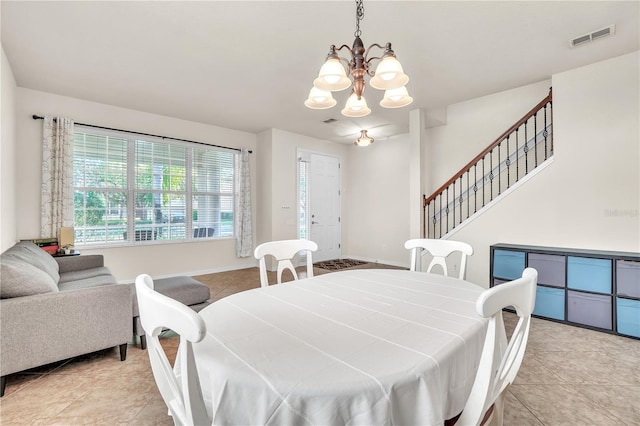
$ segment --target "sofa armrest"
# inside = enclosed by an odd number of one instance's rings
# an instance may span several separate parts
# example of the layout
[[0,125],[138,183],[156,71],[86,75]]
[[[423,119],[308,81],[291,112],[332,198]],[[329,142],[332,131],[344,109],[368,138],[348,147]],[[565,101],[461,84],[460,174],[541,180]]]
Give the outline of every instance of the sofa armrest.
[[115,284],[68,291],[5,299],[0,300],[0,322],[2,326],[0,337],[0,372],[1,376],[57,361],[123,344],[132,340],[132,323],[131,290],[129,285],[121,285]]
[[59,266],[59,272],[62,273],[75,271],[87,269],[103,267],[104,265],[104,260],[103,255],[82,255],[78,256],[74,256],[54,257]]

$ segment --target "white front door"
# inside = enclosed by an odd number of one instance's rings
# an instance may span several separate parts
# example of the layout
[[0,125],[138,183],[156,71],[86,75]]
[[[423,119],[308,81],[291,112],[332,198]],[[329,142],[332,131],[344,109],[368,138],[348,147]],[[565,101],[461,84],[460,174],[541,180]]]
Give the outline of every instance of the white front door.
[[318,244],[318,251],[313,254],[314,262],[341,258],[341,222],[340,213],[341,209],[340,198],[341,187],[340,164],[340,159],[337,157],[313,153],[308,153],[304,156],[308,161],[308,195],[309,205],[306,211],[308,212],[307,222],[309,226],[309,239]]

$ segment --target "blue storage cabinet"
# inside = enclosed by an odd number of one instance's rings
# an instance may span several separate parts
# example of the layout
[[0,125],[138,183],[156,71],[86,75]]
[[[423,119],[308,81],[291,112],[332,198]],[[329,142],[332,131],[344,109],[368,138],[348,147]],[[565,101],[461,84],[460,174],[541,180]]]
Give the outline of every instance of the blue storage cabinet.
[[617,318],[617,327],[618,333],[640,338],[640,300],[636,300],[621,298],[616,298]]
[[525,267],[525,253],[521,252],[505,250],[495,250],[493,256],[493,272],[494,277],[501,278],[507,280],[513,280],[521,277]]
[[522,271],[527,267],[535,268],[538,272],[538,282],[536,294],[535,316],[568,324],[640,339],[640,253],[618,252],[531,246],[506,244],[491,245],[490,272],[490,285],[492,286],[521,277]]
[[536,298],[535,307],[533,313],[535,315],[558,320],[565,320],[565,293],[564,289],[552,288],[550,287],[538,286],[536,290]]
[[612,263],[611,259],[605,259],[589,258],[569,256],[567,260],[567,286],[572,289],[601,293],[612,293]]

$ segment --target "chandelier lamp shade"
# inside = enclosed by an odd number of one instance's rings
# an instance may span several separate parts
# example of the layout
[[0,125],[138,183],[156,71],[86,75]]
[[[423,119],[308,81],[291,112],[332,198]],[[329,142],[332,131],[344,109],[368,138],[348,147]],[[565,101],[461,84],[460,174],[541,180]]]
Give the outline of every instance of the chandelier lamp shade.
[[[355,39],[351,48],[345,44],[338,48],[334,45],[330,46],[328,55],[320,70],[307,99],[304,104],[311,109],[325,109],[333,107],[337,102],[332,96],[332,92],[342,91],[351,88],[351,93],[342,112],[346,117],[362,117],[372,113],[363,95],[366,85],[365,76],[370,77],[369,83],[373,88],[386,91],[380,105],[386,108],[399,108],[410,104],[413,100],[405,87],[409,80],[391,47],[391,43],[387,43],[384,47],[376,43],[372,44],[365,51],[364,44],[361,39],[360,21],[364,18],[364,8],[361,0],[356,0],[356,30],[354,34]],[[368,55],[373,47],[382,50],[382,57]],[[339,56],[338,52],[343,50],[349,52],[351,58],[347,59]],[[375,70],[372,65],[374,61],[379,61]]]
[[369,145],[374,142],[374,138],[370,137],[367,133],[367,130],[361,130],[361,134],[360,135],[354,142],[354,144],[360,146],[365,147]]

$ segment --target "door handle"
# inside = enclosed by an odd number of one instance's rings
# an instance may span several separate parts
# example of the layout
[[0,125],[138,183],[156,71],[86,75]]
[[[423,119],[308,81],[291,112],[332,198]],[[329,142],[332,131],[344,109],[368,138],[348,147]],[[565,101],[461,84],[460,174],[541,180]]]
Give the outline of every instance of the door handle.
[[314,224],[318,224],[318,222],[316,221],[311,221],[312,226]]

